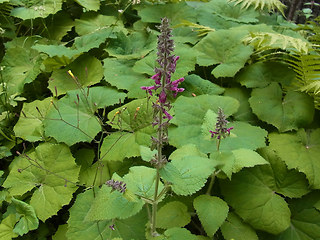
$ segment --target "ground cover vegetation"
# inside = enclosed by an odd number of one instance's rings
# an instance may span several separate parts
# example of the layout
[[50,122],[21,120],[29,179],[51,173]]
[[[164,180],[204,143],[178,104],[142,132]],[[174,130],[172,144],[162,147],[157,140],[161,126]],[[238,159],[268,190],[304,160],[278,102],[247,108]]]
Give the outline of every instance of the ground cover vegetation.
[[309,16],[313,21],[298,25],[285,19],[285,5],[276,0],[223,0],[179,2],[72,0],[29,1],[25,0],[0,0],[1,67],[0,78],[0,239],[107,240],[176,239],[199,240],[211,239],[224,240],[320,240],[320,128],[319,123],[320,93],[319,18]]

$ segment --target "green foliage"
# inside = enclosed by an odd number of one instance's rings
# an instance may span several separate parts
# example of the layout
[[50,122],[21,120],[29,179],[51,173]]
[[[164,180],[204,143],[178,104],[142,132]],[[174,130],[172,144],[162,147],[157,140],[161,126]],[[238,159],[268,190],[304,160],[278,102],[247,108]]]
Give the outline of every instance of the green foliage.
[[[0,0],[0,165],[0,240],[22,239],[85,240],[89,239],[140,240],[146,239],[231,240],[318,240],[320,231],[319,198],[320,179],[319,70],[319,19],[300,27],[285,21],[276,11],[283,13],[284,8],[280,1],[276,0],[144,1],[50,0],[46,1]],[[171,80],[185,78],[176,96],[167,96],[165,109],[173,117],[168,128],[162,127],[165,145],[157,144],[162,134],[154,122],[162,103],[158,97],[162,89],[156,89],[151,96],[140,87],[154,85],[155,68],[159,67],[157,48],[158,25],[163,17],[169,18],[175,47],[174,54],[179,57]],[[225,138],[217,139],[217,115],[220,107],[227,121]],[[155,164],[160,155],[164,164]],[[166,119],[161,119],[162,126],[166,126]]]

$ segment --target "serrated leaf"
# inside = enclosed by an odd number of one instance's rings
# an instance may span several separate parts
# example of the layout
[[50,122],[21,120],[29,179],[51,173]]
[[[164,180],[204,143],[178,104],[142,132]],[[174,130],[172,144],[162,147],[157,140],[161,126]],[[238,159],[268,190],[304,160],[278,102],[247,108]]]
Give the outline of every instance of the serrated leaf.
[[150,147],[145,147],[147,146],[140,145],[140,155],[142,159],[143,160],[147,162],[148,162],[154,157],[157,152],[157,150],[155,149],[151,151]]
[[36,215],[34,208],[28,204],[22,201],[12,198],[12,205],[8,206],[7,213],[14,214],[16,214],[17,220],[17,222],[14,227],[13,232],[21,236],[29,232],[29,231],[37,229],[39,224],[39,221]]
[[196,240],[196,236],[190,233],[187,229],[183,228],[170,228],[164,232],[164,240],[173,240],[177,239],[192,240]]
[[276,240],[303,240],[320,239],[320,212],[314,208],[315,203],[317,202],[320,197],[319,192],[313,192],[299,199],[295,199],[289,202],[289,206],[292,214],[291,220],[291,224],[289,228],[278,236],[277,235]]
[[[143,166],[136,166],[129,169],[129,173],[124,176],[123,179],[126,184],[127,188],[135,194],[139,196],[141,196],[145,198],[152,199],[154,195],[155,189],[156,169]],[[158,188],[158,192],[161,192],[164,187],[162,183],[160,181]]]
[[200,221],[206,232],[209,237],[212,237],[223,223],[227,217],[228,216],[229,208],[226,202],[225,202],[221,199],[217,197],[205,195],[199,195],[194,201],[194,206]]
[[180,148],[179,148],[172,152],[168,159],[173,160],[173,159],[177,160],[180,160],[185,157],[188,156],[194,156],[207,157],[207,155],[199,151],[199,150],[196,146],[192,144],[187,144],[189,145],[185,145]]
[[232,212],[229,212],[229,214],[225,222],[222,224],[221,229],[222,234],[226,240],[230,240],[234,239],[241,240],[258,240],[258,236],[254,230],[251,226],[243,222],[242,219]]
[[166,204],[159,209],[157,213],[157,218],[156,222],[157,228],[170,229],[168,228],[179,227],[183,227],[188,224],[191,220],[191,216],[188,212],[187,206],[181,202],[177,201],[173,201]]
[[[53,94],[56,94],[56,90],[58,95],[65,94],[67,91],[72,90],[79,89],[79,87],[86,87],[98,83],[102,79],[103,75],[103,70],[101,62],[97,59],[88,55],[83,54],[74,61],[63,69],[53,71],[52,75],[49,81],[49,88]],[[68,73],[69,69],[77,79],[75,81]]]
[[23,20],[30,19],[40,18],[44,18],[51,14],[54,14],[60,10],[61,10],[62,4],[62,0],[52,0],[40,1],[32,0],[34,1],[25,0],[22,0],[18,1],[14,1],[16,2],[18,6],[14,8],[11,12],[11,16],[12,16],[23,19]]
[[33,142],[43,140],[44,138],[44,128],[42,122],[45,117],[46,117],[47,113],[53,106],[51,103],[52,98],[50,97],[43,100],[37,100],[30,103],[24,103],[20,117],[14,128],[15,135],[25,140]]
[[[112,188],[105,185],[103,185],[99,191],[96,197],[92,203],[90,209],[85,217],[85,221],[91,221],[110,220],[114,218],[124,219],[132,216],[138,213],[142,209],[144,202],[140,199],[139,199],[132,193],[128,193],[127,189],[124,194],[117,191],[112,191]],[[126,197],[129,194],[131,196]]]
[[296,133],[286,133],[282,134],[272,133],[269,135],[270,147],[276,151],[277,155],[285,162],[289,169],[297,169],[305,174],[310,184],[313,188],[320,189],[320,164],[319,160],[320,148],[320,129],[310,130],[306,131],[301,129]]
[[287,65],[282,64],[278,62],[277,63],[273,62],[257,62],[246,67],[240,72],[236,75],[236,79],[244,86],[248,88],[262,88],[268,86],[272,82],[276,82],[280,83],[284,85],[289,85],[295,77],[295,74],[293,70],[289,69]]
[[16,216],[13,214],[11,214],[6,217],[7,218],[2,219],[1,223],[0,224],[0,236],[1,240],[12,240],[12,238],[18,237],[18,234],[14,233],[13,230],[15,225],[17,221],[16,220]]
[[176,194],[181,195],[189,195],[194,193],[201,189],[205,184],[208,178],[213,172],[215,168],[215,163],[210,159],[204,157],[192,156],[187,156],[180,159],[175,159],[165,165],[165,167],[160,170],[160,174],[163,179],[172,183],[172,189]]
[[142,98],[146,96],[146,92],[140,89],[141,86],[150,86],[155,83],[153,80],[147,78],[142,74],[137,73],[132,70],[132,68],[135,62],[134,60],[129,61],[127,60],[119,60],[112,58],[107,58],[103,60],[104,64],[104,72],[105,80],[113,86],[119,89],[124,89],[128,91],[128,98]]
[[215,32],[211,32],[196,45],[195,48],[199,53],[197,59],[197,63],[201,66],[206,66],[218,64],[218,66],[213,69],[212,73],[216,78],[221,77],[232,77],[244,66],[246,62],[249,58],[253,51],[251,47],[245,46],[240,43],[245,34],[245,31],[243,31],[232,29],[234,30],[220,30]]
[[68,147],[62,144],[58,144],[42,143],[33,151],[26,153],[28,157],[18,156],[12,163],[10,173],[3,185],[4,187],[9,189],[9,191],[12,196],[21,195],[36,188],[31,198],[30,205],[34,208],[39,219],[43,221],[56,214],[61,207],[69,203],[76,188],[71,182],[75,183],[78,179],[79,169],[77,165],[76,165]]
[[90,11],[91,9],[91,11],[95,11],[99,10],[100,6],[100,1],[98,0],[76,0],[77,3],[85,8]]
[[247,0],[243,1],[239,0],[227,0],[230,2],[235,2],[236,6],[237,4],[241,4],[241,8],[242,8],[246,9],[250,7],[255,7],[253,8],[262,10],[266,8],[267,8],[269,12],[273,11],[278,10],[284,15],[283,11],[285,8],[286,7],[281,1],[277,0],[255,0],[257,1]]
[[170,3],[162,5],[158,5],[142,6],[137,5],[136,7],[138,10],[138,14],[143,22],[154,23],[160,23],[163,16],[165,16],[169,19],[171,27],[172,26],[182,23],[182,20],[186,20],[194,22],[196,21],[196,12],[184,2],[179,2],[181,3]]
[[59,142],[63,142],[69,145],[72,145],[78,142],[91,142],[99,131],[101,130],[101,126],[98,119],[94,114],[96,109],[93,102],[88,100],[92,100],[86,95],[88,93],[83,93],[78,90],[67,92],[67,95],[55,103],[53,108],[51,108],[43,122],[46,136],[50,136],[55,138]]
[[274,234],[278,234],[287,229],[290,224],[290,211],[286,202],[283,198],[276,194],[275,189],[275,180],[270,172],[270,169],[267,169],[263,166],[256,166],[256,167],[244,169],[238,173],[234,174],[231,181],[221,181],[221,190],[228,204],[235,209],[235,211],[239,216],[256,229],[262,230]]
[[249,100],[250,105],[253,111],[260,119],[277,127],[279,131],[283,132],[291,130],[296,130],[301,127],[306,126],[312,122],[314,113],[314,106],[312,98],[305,94],[300,92],[292,91],[287,92],[283,99],[283,93],[280,86],[276,83],[272,83],[265,88],[253,89],[251,96]]

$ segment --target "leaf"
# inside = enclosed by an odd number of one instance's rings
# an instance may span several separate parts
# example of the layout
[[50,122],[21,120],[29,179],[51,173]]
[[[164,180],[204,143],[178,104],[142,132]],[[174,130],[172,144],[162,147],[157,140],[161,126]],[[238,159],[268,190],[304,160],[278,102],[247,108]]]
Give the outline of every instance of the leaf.
[[320,239],[320,212],[314,208],[314,204],[318,201],[319,197],[320,197],[319,192],[313,192],[299,199],[295,199],[289,202],[289,206],[292,213],[291,224],[289,228],[278,236],[277,236],[276,240],[288,240],[286,239],[295,240],[303,240]]
[[196,240],[196,236],[190,233],[187,229],[183,228],[170,228],[164,232],[165,240],[173,240],[177,239],[192,240]]
[[199,195],[194,201],[194,206],[200,221],[206,232],[209,237],[212,237],[216,232],[225,220],[226,219],[228,214],[229,208],[226,202],[225,202],[221,199],[217,197],[205,195]]
[[177,201],[173,201],[166,204],[159,209],[157,213],[157,217],[156,224],[157,228],[161,228],[166,229],[177,227],[183,227],[188,224],[191,220],[191,216],[188,212],[187,206],[181,202]]
[[245,34],[245,31],[243,31],[232,29],[234,30],[221,30],[209,33],[206,37],[201,40],[194,48],[199,52],[197,59],[197,63],[201,66],[206,66],[218,64],[218,66],[213,69],[212,73],[216,78],[221,77],[232,77],[244,66],[246,62],[249,58],[252,53],[252,47],[245,46],[240,43]]
[[[201,95],[201,96],[191,98],[187,98],[182,96],[177,99],[173,105],[175,112],[175,124],[178,126],[169,128],[169,140],[170,144],[178,148],[188,144],[193,144],[197,146],[201,152],[207,153],[215,151],[216,147],[215,140],[211,140],[209,132],[203,130],[214,126],[216,122],[216,118],[213,118],[211,123],[204,118],[209,110],[216,114],[219,106],[221,107],[227,117],[237,111],[239,104],[235,99],[229,97]],[[221,141],[220,150],[234,150],[240,148],[247,148],[253,150],[265,146],[265,139],[267,132],[259,127],[255,127],[243,122],[233,122],[228,125],[234,127],[229,138],[226,138]]]
[[24,20],[30,19],[34,19],[40,17],[40,18],[44,18],[51,14],[54,14],[60,10],[61,10],[62,4],[62,0],[51,0],[41,1],[31,0],[33,1],[25,0],[22,0],[18,1],[14,1],[17,3],[18,7],[13,8],[11,12],[11,16],[12,16],[23,19]]
[[138,59],[142,58],[155,48],[156,48],[156,35],[152,34],[153,33],[147,34],[144,32],[133,32],[132,34],[126,35],[122,32],[119,32],[116,39],[110,40],[108,45],[106,49],[110,56],[116,57],[118,59]]
[[37,100],[30,103],[24,103],[19,120],[14,127],[14,131],[16,136],[28,141],[34,142],[37,141],[44,140],[45,137],[44,132],[44,128],[42,122],[46,116],[48,112],[53,106],[51,103],[52,99],[51,97],[41,100]]
[[229,212],[229,214],[225,222],[222,224],[221,229],[222,234],[226,240],[236,239],[239,240],[258,240],[258,237],[256,233],[253,228],[249,225],[243,222],[242,219],[232,212]]
[[58,229],[54,235],[52,236],[52,240],[67,240],[66,233],[68,229],[68,225],[66,224],[62,224],[64,225],[59,225]]
[[270,170],[275,179],[275,188],[277,192],[287,197],[292,198],[299,198],[306,194],[310,191],[309,188],[308,183],[304,175],[294,169],[288,170],[285,164],[276,154],[270,147],[267,147],[259,150],[260,154],[271,164],[267,166],[262,167]]
[[177,160],[175,159],[165,165],[160,171],[160,176],[167,181],[172,182],[172,189],[176,194],[181,195],[190,195],[196,192],[202,188],[205,184],[208,178],[213,172],[215,168],[215,165],[213,161],[205,157],[187,156],[181,159]]
[[284,13],[283,12],[286,7],[281,1],[277,0],[254,0],[256,1],[250,0],[227,0],[230,2],[235,2],[236,6],[237,4],[241,4],[241,8],[245,8],[246,9],[252,6],[253,8],[253,5],[255,9],[260,8],[258,9],[262,10],[265,8],[267,8],[269,12],[279,10],[284,16]]
[[90,10],[95,11],[99,10],[100,6],[100,1],[98,0],[76,0],[77,3],[82,6],[86,9],[90,11]]
[[279,131],[283,132],[291,130],[296,130],[300,127],[306,126],[312,122],[314,113],[314,109],[313,102],[312,98],[305,94],[293,91],[288,91],[283,99],[282,91],[280,87],[277,83],[271,83],[270,85],[264,88],[260,89],[253,89],[251,96],[249,100],[250,105],[253,111],[260,119],[277,127]]
[[65,205],[69,203],[76,188],[73,184],[78,181],[79,167],[76,165],[68,147],[62,144],[41,143],[34,151],[28,152],[26,156],[22,155],[14,159],[11,165],[10,173],[3,185],[3,187],[8,188],[11,195],[13,196],[22,195],[25,193],[34,189],[34,191],[31,198],[30,205],[34,208],[39,219],[43,221],[54,215]]
[[37,229],[39,224],[39,221],[36,215],[34,208],[28,204],[22,201],[12,198],[12,205],[8,206],[7,213],[11,214],[15,214],[17,218],[17,222],[14,227],[13,232],[21,236],[29,232],[29,231]]
[[7,218],[2,219],[1,223],[0,224],[0,236],[1,240],[12,240],[12,238],[18,237],[18,234],[14,233],[13,230],[16,223],[16,216],[13,214],[11,214],[6,217]]
[[60,41],[74,25],[74,22],[72,18],[67,13],[63,11],[59,11],[51,17],[49,17],[45,19],[46,23],[46,28],[47,26],[48,31],[43,33],[45,37],[49,39],[58,40]]
[[170,3],[163,5],[157,5],[143,6],[137,5],[134,7],[138,9],[138,14],[143,22],[154,23],[160,23],[163,16],[165,16],[169,19],[171,27],[172,26],[176,25],[182,22],[182,20],[188,20],[194,22],[196,21],[196,12],[184,2],[179,2],[181,3],[176,3],[174,4]]
[[[140,100],[135,100],[119,108],[115,109],[108,114],[108,119],[111,120],[110,124],[116,129],[121,129],[123,132],[116,132],[109,135],[105,138],[103,143],[101,147],[101,159],[105,159],[108,161],[121,161],[125,158],[140,156],[140,145],[150,146],[151,142],[151,136],[155,131],[151,124],[153,120],[153,116],[151,104],[152,104],[151,100],[143,99],[138,99]],[[130,145],[130,148],[125,147]]]
[[152,150],[148,147],[141,145],[140,146],[140,153],[142,160],[148,162],[154,157],[157,152],[157,150],[155,149],[151,151]]
[[103,60],[104,64],[104,72],[105,80],[113,86],[119,89],[124,89],[128,91],[128,98],[142,98],[146,96],[146,92],[140,89],[141,86],[150,86],[154,84],[153,80],[147,78],[142,74],[137,73],[132,70],[132,68],[135,62],[134,60],[129,61],[127,60],[119,60],[112,58],[107,58]]
[[306,131],[301,129],[296,133],[286,133],[282,134],[272,133],[269,135],[270,147],[275,150],[278,156],[285,162],[289,169],[297,169],[305,174],[312,188],[320,189],[320,164],[318,158],[320,151],[320,129],[310,130]]
[[[103,76],[103,70],[101,62],[97,59],[88,55],[82,55],[74,61],[63,69],[56,70],[53,72],[49,82],[49,88],[54,95],[57,88],[57,95],[65,94],[67,91],[72,90],[78,89],[81,87],[86,87],[94,84],[100,82]],[[71,77],[68,73],[69,69],[72,72],[76,79],[76,80]]]
[[256,166],[256,167],[244,169],[238,173],[234,174],[231,181],[221,181],[221,187],[222,193],[226,201],[244,221],[248,223],[256,229],[262,230],[274,234],[278,234],[287,229],[290,224],[290,211],[287,204],[283,198],[276,194],[275,189],[275,180],[269,170],[263,166]]
[[244,86],[248,88],[261,88],[266,87],[272,82],[276,82],[280,83],[284,85],[289,85],[295,77],[295,73],[285,65],[278,62],[277,63],[273,62],[258,62],[245,67],[236,77],[237,81],[238,81]]
[[178,86],[180,86],[186,90],[179,94],[188,97],[192,97],[194,93],[195,96],[207,94],[210,95],[218,95],[223,93],[225,89],[207,80],[203,79],[197,75],[193,74],[185,77],[185,80]]
[[132,216],[138,213],[142,208],[144,204],[142,200],[137,198],[133,193],[128,193],[127,189],[125,193],[121,193],[117,191],[112,191],[112,188],[105,185],[103,185],[99,191],[96,197],[92,203],[90,209],[85,217],[85,221],[93,221],[110,220],[114,218],[124,219]]
[[[46,119],[42,122],[44,123],[45,131],[46,136],[50,136],[55,138],[59,142],[63,142],[69,145],[72,145],[78,142],[91,142],[99,131],[101,130],[101,126],[96,116],[94,115],[95,109],[92,108],[93,103],[88,101],[85,93],[81,94],[78,94],[78,91],[70,91],[66,96],[60,99],[48,113]],[[59,130],[63,129],[64,131]]]
[[179,148],[172,152],[168,159],[173,160],[173,159],[177,160],[180,160],[187,156],[192,156],[207,157],[207,155],[203,153],[200,152],[198,148],[194,145],[192,144],[187,144],[189,145],[185,145],[180,148]]
[[[129,172],[129,173],[124,176],[123,179],[126,184],[127,188],[131,191],[137,196],[146,198],[151,199],[153,198],[155,191],[155,189],[156,169],[143,166],[133,166],[135,167],[130,167]],[[162,191],[164,187],[162,183],[160,181],[158,188],[158,193]]]

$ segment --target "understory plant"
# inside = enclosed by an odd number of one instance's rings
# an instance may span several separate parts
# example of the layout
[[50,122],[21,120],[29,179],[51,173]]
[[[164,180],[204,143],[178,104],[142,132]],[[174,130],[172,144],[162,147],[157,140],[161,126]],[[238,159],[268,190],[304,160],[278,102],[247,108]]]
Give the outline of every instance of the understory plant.
[[0,239],[107,240],[176,239],[199,240],[320,240],[320,146],[318,74],[319,70],[318,21],[299,26],[283,19],[284,5],[279,1],[238,1],[214,0],[205,2],[163,1],[24,1],[0,0],[0,159]]

